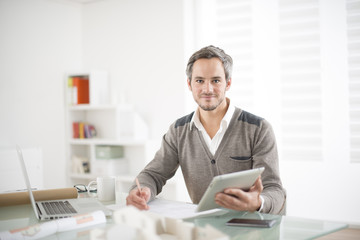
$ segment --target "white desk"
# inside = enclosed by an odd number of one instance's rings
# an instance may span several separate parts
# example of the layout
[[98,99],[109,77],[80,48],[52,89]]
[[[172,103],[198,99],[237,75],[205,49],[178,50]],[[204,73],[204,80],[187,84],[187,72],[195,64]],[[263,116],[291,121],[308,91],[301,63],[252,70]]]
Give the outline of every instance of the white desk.
[[[312,239],[334,232],[347,227],[347,224],[316,220],[312,220],[293,217],[262,214],[239,212],[231,212],[226,215],[197,218],[185,221],[193,222],[196,226],[204,226],[208,224],[225,233],[232,239],[289,239],[293,240],[302,239]],[[21,206],[0,207],[0,231],[2,231],[21,228],[30,225],[37,224],[38,222],[30,205],[19,205]],[[271,228],[262,228],[264,229],[251,228],[233,227],[225,226],[225,222],[233,217],[244,218],[266,218],[277,219],[277,224]],[[85,229],[57,234],[47,238],[48,239],[90,239],[90,231],[95,228],[108,229],[115,225],[111,217],[108,217],[106,224],[94,226],[89,229]]]

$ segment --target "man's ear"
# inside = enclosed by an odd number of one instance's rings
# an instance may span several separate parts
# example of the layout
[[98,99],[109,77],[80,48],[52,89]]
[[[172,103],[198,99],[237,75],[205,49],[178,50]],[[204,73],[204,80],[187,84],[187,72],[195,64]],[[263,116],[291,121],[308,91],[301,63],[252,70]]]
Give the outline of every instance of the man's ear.
[[187,84],[190,91],[192,91],[191,85],[191,81],[188,77],[187,80]]
[[232,82],[232,78],[229,78],[229,79],[226,84],[226,91],[229,90]]

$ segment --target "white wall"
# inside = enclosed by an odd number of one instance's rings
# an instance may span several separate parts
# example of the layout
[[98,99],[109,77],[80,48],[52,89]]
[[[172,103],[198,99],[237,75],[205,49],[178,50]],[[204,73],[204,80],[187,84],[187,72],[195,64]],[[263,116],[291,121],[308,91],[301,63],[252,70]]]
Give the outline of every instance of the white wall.
[[162,135],[166,132],[171,123],[185,114],[185,89],[186,85],[184,55],[183,2],[175,0],[158,0],[154,1],[138,0],[134,1],[126,0],[117,1],[113,0],[100,1],[87,4],[79,4],[66,0],[0,0],[0,145],[18,144],[24,147],[37,146],[43,148],[44,176],[44,184],[45,188],[62,187],[66,184],[64,105],[64,73],[69,72],[78,72],[90,70],[108,70],[110,79],[111,97],[114,102],[124,102],[132,104],[149,125],[151,137],[160,143]]
[[[101,69],[109,72],[111,94],[111,98],[114,103],[131,103],[149,125],[150,138],[155,142],[152,157],[160,144],[162,137],[174,121],[185,114],[186,80],[185,67],[184,44],[184,29],[183,24],[184,18],[183,1],[173,0],[134,0],[107,0],[84,5],[83,12],[83,56],[84,70]],[[179,170],[177,176],[172,182],[177,181],[176,196],[179,200],[189,201],[189,197]],[[167,189],[172,189],[170,184]]]
[[[147,161],[151,160],[160,144],[163,135],[175,120],[185,115],[186,102],[185,98],[191,96],[186,87],[186,77],[185,73],[186,59],[190,56],[184,56],[185,43],[184,20],[184,10],[183,1],[175,0],[107,0],[84,5],[83,12],[83,59],[85,70],[100,69],[109,71],[112,102],[132,104],[149,125],[150,137],[154,142],[154,148]],[[179,170],[176,176],[172,181],[177,183],[176,196],[178,200],[190,201],[181,173]],[[172,189],[170,184],[167,189]]]
[[74,70],[80,68],[82,63],[82,32],[81,5],[54,1],[36,0],[31,1],[19,0],[0,0],[0,122],[0,145],[9,145],[18,144],[23,147],[41,147],[43,151],[44,175],[45,187],[64,187],[65,180],[64,107],[63,86],[65,70]]
[[183,6],[182,1],[174,0],[155,0],[151,1],[145,0],[108,0],[84,5],[83,19],[84,67],[88,69],[100,68],[108,71],[110,75],[110,84],[113,101],[133,104],[150,126],[150,137],[160,141],[162,136],[167,130],[171,123],[185,114],[184,92],[186,84],[185,66],[184,61]]

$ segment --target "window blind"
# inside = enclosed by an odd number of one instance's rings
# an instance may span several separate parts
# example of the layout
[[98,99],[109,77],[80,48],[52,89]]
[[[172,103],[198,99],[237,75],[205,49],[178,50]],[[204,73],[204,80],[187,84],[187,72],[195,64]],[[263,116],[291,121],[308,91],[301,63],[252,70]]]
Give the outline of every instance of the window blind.
[[253,59],[253,46],[252,41],[253,37],[252,32],[252,0],[246,0],[241,1],[233,0],[217,0],[216,3],[216,30],[216,41],[219,47],[223,49],[232,56],[234,62],[233,71],[233,79],[231,89],[228,94],[235,106],[240,106],[245,109],[252,108],[254,101],[254,92],[253,65],[252,63]]
[[322,82],[321,75],[319,5],[317,0],[294,0],[290,1],[286,0],[281,0],[279,3],[279,8],[280,68],[281,90],[282,118],[282,160],[318,161],[322,160],[322,92],[321,88]]
[[[249,0],[216,0],[212,2],[203,1],[203,4],[214,4],[215,14],[204,20],[215,24],[210,28],[216,39],[211,39],[215,44],[231,54],[234,60],[232,89],[227,94],[235,105],[250,111],[263,104],[275,110],[270,113],[281,114],[280,120],[281,124],[277,122],[271,124],[280,126],[278,135],[281,148],[279,148],[282,160],[321,161],[323,157],[323,129],[322,125],[323,118],[322,109],[323,105],[321,63],[319,1],[315,0],[279,0],[277,5],[271,4],[272,9],[267,11],[264,6],[265,2]],[[273,101],[278,105],[269,105],[266,98],[255,94],[264,91],[264,84],[267,80],[272,90],[279,89],[279,102]],[[279,62],[270,66],[279,66],[279,71],[267,71],[271,74],[264,79],[255,78],[258,72],[268,68],[266,61],[257,61],[263,57]],[[272,41],[266,47],[274,47],[278,51],[261,52],[257,51],[261,44],[265,44],[277,38],[280,44],[272,46]],[[277,19],[271,25],[267,25],[255,18],[260,10],[262,19]],[[260,33],[267,32],[277,35],[266,39],[258,39]],[[273,29],[265,29],[269,26]],[[263,54],[273,54],[268,56]]]
[[347,31],[348,39],[348,60],[349,82],[349,92],[350,136],[350,157],[352,162],[360,162],[360,1],[347,0],[346,4],[347,16],[347,23],[348,27]]

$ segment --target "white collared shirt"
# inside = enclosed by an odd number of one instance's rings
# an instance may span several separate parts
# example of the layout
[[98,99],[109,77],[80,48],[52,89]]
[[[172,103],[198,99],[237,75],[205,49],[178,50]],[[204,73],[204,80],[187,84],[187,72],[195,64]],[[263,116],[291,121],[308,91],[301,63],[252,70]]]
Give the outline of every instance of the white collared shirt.
[[[193,124],[197,127],[200,132],[201,132],[206,144],[212,155],[216,155],[215,154],[221,142],[230,122],[233,116],[235,109],[235,108],[231,103],[230,99],[226,98],[229,102],[229,106],[227,111],[225,115],[221,121],[219,130],[217,132],[213,138],[211,139],[200,121],[199,114],[199,109],[197,108],[191,120],[190,126],[190,130],[192,128]],[[258,211],[260,212],[262,210],[264,203],[264,199],[260,194],[261,201],[261,205]]]
[[191,120],[190,129],[194,123],[195,125],[202,134],[208,148],[213,155],[215,155],[216,151],[217,150],[220,143],[221,142],[230,122],[236,108],[232,105],[230,99],[229,101],[229,105],[228,109],[226,113],[221,121],[219,130],[217,132],[213,138],[211,139],[200,121],[199,114],[199,109],[196,110]]

